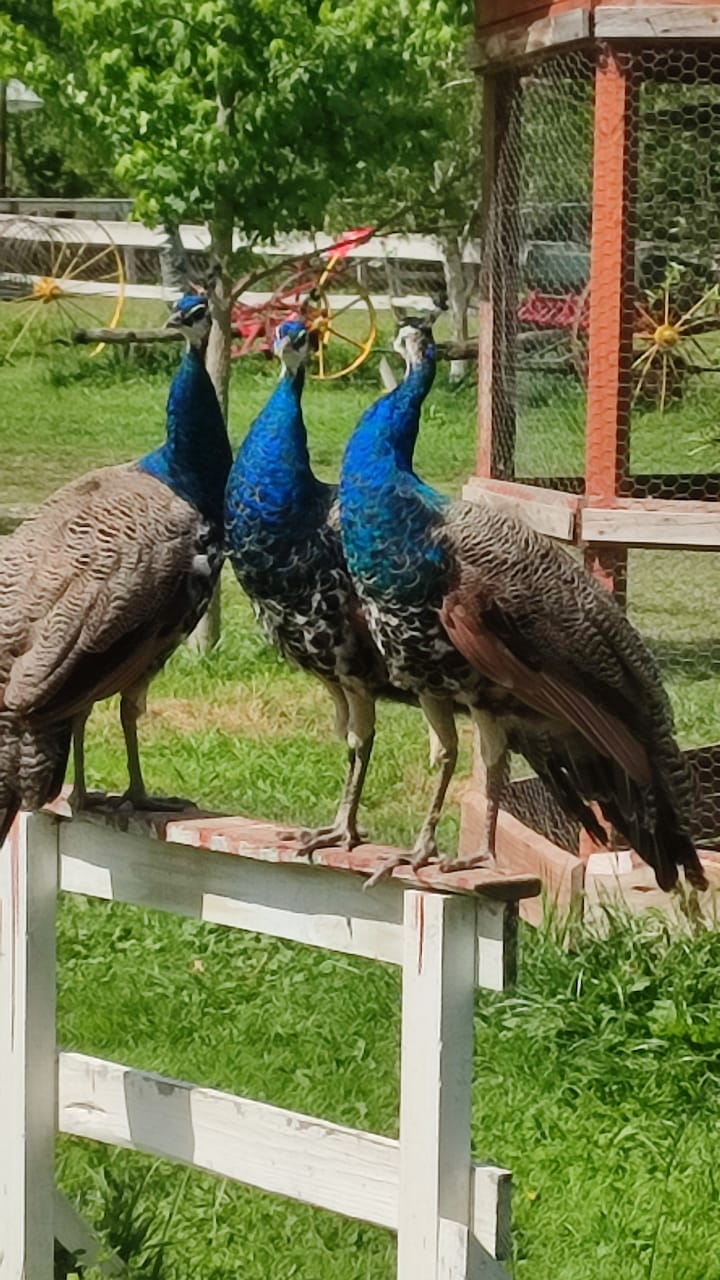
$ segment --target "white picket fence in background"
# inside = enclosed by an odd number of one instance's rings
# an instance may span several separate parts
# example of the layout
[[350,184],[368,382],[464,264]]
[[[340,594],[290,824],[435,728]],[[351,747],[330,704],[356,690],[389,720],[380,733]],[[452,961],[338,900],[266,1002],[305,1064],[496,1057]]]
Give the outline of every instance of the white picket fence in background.
[[[143,826],[140,834],[123,832],[99,820],[72,820],[45,813],[20,817],[0,854],[0,1273],[1,1280],[53,1280],[53,1237],[92,1258],[94,1247],[89,1229],[54,1186],[54,1138],[57,1131],[141,1151],[388,1228],[398,1233],[397,1280],[508,1280],[498,1261],[509,1253],[509,1172],[471,1160],[471,1102],[474,992],[477,985],[497,991],[506,987],[513,961],[516,903],[469,892],[436,892],[390,879],[365,894],[362,877],[347,868],[270,860],[273,850],[229,843],[217,819],[210,838],[201,838],[191,823],[173,823],[164,839]],[[401,1098],[398,1139],[392,1139],[82,1054],[55,1050],[55,918],[58,889],[152,908],[401,966],[402,972]],[[119,1270],[113,1258],[101,1263],[107,1275]],[[242,1241],[238,1241],[238,1271],[241,1275]],[[537,891],[526,884],[516,897]],[[347,857],[362,865],[360,850]]]

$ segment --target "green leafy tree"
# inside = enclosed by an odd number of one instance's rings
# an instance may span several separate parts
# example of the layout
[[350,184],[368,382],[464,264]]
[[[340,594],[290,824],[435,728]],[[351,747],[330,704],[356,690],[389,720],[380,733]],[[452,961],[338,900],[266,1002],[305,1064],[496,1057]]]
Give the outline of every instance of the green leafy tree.
[[[458,5],[426,0],[199,0],[55,0],[51,23],[40,0],[26,6],[20,0],[11,25],[16,73],[61,107],[96,156],[104,156],[120,183],[136,196],[136,214],[149,222],[207,221],[218,271],[213,288],[213,318],[209,366],[223,398],[227,392],[232,282],[249,265],[248,247],[298,229],[317,230],[325,224],[329,206],[343,191],[358,190],[416,170],[421,156],[430,173],[437,148],[434,105],[427,93],[427,65],[433,40],[442,54]],[[234,229],[245,249],[233,251]]]

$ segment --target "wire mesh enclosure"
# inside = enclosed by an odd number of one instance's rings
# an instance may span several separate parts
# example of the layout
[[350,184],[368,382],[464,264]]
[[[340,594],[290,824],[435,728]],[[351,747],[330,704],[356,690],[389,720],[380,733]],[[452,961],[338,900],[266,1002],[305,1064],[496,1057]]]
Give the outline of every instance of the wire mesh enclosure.
[[[677,729],[698,781],[692,831],[701,848],[720,850],[720,138],[720,43],[708,18],[706,38],[657,40],[658,20],[643,24],[649,5],[614,11],[611,26],[631,20],[633,37],[655,32],[645,43],[595,39],[602,4],[581,16],[586,38],[563,44],[560,19],[525,20],[485,41],[484,151],[486,218],[481,289],[478,472],[467,493],[521,509],[535,526],[574,545],[590,567],[618,596],[655,654],[673,703]],[[536,779],[514,785],[507,807],[529,826],[569,851],[582,848],[578,830],[561,815]],[[672,36],[674,6],[665,6],[663,34]],[[539,42],[551,46],[528,58],[527,49]],[[687,8],[678,4],[676,11],[687,29]]]

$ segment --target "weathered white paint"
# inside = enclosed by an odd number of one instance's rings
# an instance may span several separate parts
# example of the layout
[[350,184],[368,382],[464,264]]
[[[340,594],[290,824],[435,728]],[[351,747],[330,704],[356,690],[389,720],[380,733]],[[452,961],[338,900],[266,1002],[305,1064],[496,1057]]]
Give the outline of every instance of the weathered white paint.
[[[263,860],[264,847],[247,856],[120,832],[103,824],[63,820],[47,813],[21,818],[0,856],[0,1122],[4,1142],[0,1173],[0,1280],[52,1280],[53,1229],[68,1247],[98,1257],[91,1231],[53,1187],[53,1138],[56,1125],[64,1132],[156,1155],[398,1231],[398,1280],[502,1280],[496,1257],[508,1256],[509,1174],[469,1160],[474,986],[478,979],[497,988],[508,978],[505,940],[514,905],[465,893],[438,893],[389,881],[365,895],[360,877],[350,872]],[[54,1042],[54,909],[60,862],[63,889],[148,906],[403,964],[403,993],[400,1140],[395,1140],[80,1054],[56,1053]],[[118,1259],[104,1259],[103,1273],[120,1275]]]
[[[470,1235],[470,1139],[476,918],[471,900],[410,890],[405,894],[405,939],[403,969],[400,1131],[400,1183],[398,1229],[398,1280],[446,1280],[466,1274]],[[459,1261],[458,1247],[465,1256]]]
[[54,1135],[56,1106],[55,1017],[55,915],[58,859],[56,822],[49,818],[39,821],[21,814],[0,853],[0,1280],[53,1280]]
[[62,1053],[59,1060],[59,1125],[60,1131],[165,1157],[255,1187],[390,1228],[397,1228],[398,1142],[262,1103],[78,1054]]
[[[383,881],[368,894],[360,877],[325,867],[293,863],[272,863],[121,832],[89,821],[62,822],[59,833],[62,889],[116,901],[124,901],[216,923],[397,964],[403,963],[403,886],[396,880]],[[508,914],[512,930],[513,905],[488,898],[467,898],[476,917],[476,976],[478,985],[501,991],[509,983],[512,948],[507,948]]]
[[526,486],[510,483],[505,492],[493,487],[496,482],[487,483],[482,477],[471,477],[463,488],[463,497],[468,500],[486,504],[524,523],[539,532],[564,542],[573,542],[575,529],[575,509],[566,500],[565,495],[559,495],[550,490],[543,491],[540,487]]

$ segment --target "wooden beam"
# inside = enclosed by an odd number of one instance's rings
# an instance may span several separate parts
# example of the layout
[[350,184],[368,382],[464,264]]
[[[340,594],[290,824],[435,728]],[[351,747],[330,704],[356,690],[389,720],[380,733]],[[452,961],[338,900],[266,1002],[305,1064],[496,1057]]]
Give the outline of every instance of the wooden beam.
[[587,544],[608,543],[624,546],[682,548],[702,550],[720,549],[720,503],[690,504],[685,501],[655,501],[653,506],[643,507],[640,502],[608,508],[590,506],[581,510],[579,518],[579,537]]
[[[124,901],[232,927],[244,929],[395,964],[402,963],[403,933],[403,895],[408,880],[394,876],[366,894],[363,877],[320,864],[310,865],[303,860],[276,863],[261,855],[262,846],[247,846],[245,856],[226,850],[233,821],[246,830],[257,830],[267,839],[273,824],[236,820],[205,819],[168,825],[198,836],[210,826],[217,842],[224,838],[225,851],[118,831],[96,822],[60,823],[61,889],[115,901]],[[512,898],[469,895],[476,922],[476,976],[478,984],[499,991],[511,981],[512,947],[505,954],[512,913]],[[540,883],[531,877],[513,877],[491,872],[487,879],[500,884],[503,895],[508,887],[537,893]],[[451,891],[453,882],[469,873],[437,873],[438,882]],[[54,824],[49,815],[38,815],[35,821]],[[377,859],[369,858],[368,872],[377,866]],[[356,851],[347,859],[363,859]]]
[[[364,1132],[284,1109],[82,1054],[61,1052],[58,1057],[58,1127],[61,1132],[166,1158],[241,1183],[397,1231],[398,1227],[399,1175],[399,1140]],[[478,1243],[493,1258],[507,1256],[511,1177],[507,1170],[477,1163],[470,1168],[470,1227]],[[77,1216],[62,1205],[64,1235],[80,1240]]]
[[57,832],[52,821],[21,814],[0,851],[0,1130],[2,1150],[0,1161],[0,1275],[8,1280],[53,1280],[54,1232],[54,1146],[56,1103],[55,1040],[55,914],[57,890]]
[[[474,920],[466,900],[411,891],[405,895],[405,941],[403,971],[400,1130],[400,1178],[397,1280],[439,1280],[446,1276],[467,1277],[470,1234],[470,1157],[473,1033],[473,978]],[[441,1272],[437,1258],[444,1255],[445,1263]]]
[[575,536],[576,514],[579,504],[578,496],[509,481],[500,481],[478,476],[469,479],[463,490],[463,497],[468,500],[488,504],[522,521],[537,531],[564,542],[573,542]]
[[116,1253],[110,1253],[75,1207],[63,1193],[56,1189],[54,1212],[54,1232],[56,1238],[67,1252],[78,1261],[80,1268],[94,1268],[103,1276],[128,1276],[128,1267]]
[[473,68],[479,70],[524,62],[535,55],[586,40],[590,37],[590,16],[586,9],[577,9],[551,16],[539,18],[527,23],[485,35],[480,35],[471,48],[470,63]]
[[605,40],[637,39],[645,41],[669,39],[675,40],[694,39],[718,39],[720,35],[720,6],[716,4],[693,4],[679,3],[649,5],[600,5],[594,12],[594,33],[597,38]]
[[590,495],[613,499],[627,470],[628,436],[632,383],[634,284],[634,208],[636,180],[633,165],[636,148],[637,92],[631,57],[609,48],[600,52],[595,74],[594,141],[588,383],[586,450],[586,491]]
[[479,280],[478,397],[478,436],[477,473],[482,476],[513,479],[515,464],[516,411],[516,344],[520,242],[519,193],[519,143],[521,92],[519,78],[510,72],[485,77],[483,88],[483,146],[484,168],[483,250]]

